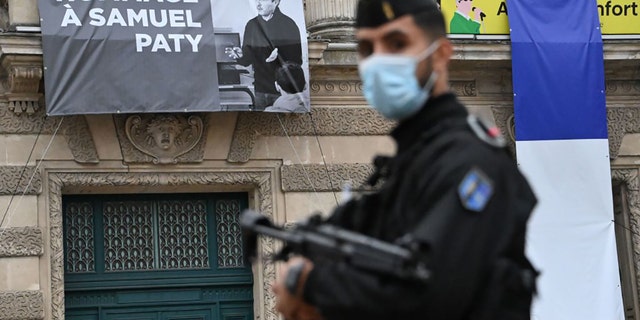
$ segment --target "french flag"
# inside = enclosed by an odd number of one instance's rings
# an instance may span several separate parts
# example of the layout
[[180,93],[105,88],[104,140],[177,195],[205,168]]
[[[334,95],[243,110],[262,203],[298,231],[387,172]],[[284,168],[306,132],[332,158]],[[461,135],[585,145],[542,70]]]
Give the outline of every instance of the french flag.
[[603,46],[596,0],[507,0],[509,22],[511,31],[516,145],[518,164],[531,183],[540,201],[530,220],[527,242],[527,254],[541,274],[538,283],[538,296],[534,302],[531,320],[571,320],[575,319],[610,320],[624,319],[613,219],[613,206],[606,115]]

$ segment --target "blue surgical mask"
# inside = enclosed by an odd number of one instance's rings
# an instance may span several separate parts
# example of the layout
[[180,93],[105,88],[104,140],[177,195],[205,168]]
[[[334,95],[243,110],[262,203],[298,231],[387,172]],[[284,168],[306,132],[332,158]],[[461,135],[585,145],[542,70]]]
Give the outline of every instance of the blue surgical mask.
[[435,40],[426,50],[416,57],[403,55],[388,55],[375,54],[362,61],[359,65],[359,71],[363,84],[363,93],[369,104],[388,119],[399,120],[406,118],[416,113],[428,99],[437,77],[436,73],[432,72],[425,86],[421,87],[416,76],[416,70],[419,63],[430,56],[439,47],[439,42]]

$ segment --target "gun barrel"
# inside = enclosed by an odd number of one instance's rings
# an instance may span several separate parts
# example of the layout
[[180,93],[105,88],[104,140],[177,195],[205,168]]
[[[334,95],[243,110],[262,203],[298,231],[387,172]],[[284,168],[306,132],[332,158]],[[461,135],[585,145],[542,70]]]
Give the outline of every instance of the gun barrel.
[[314,261],[325,260],[349,264],[354,267],[385,274],[394,274],[401,277],[425,280],[430,276],[424,265],[416,261],[414,254],[407,248],[334,226],[323,224],[316,224],[302,225],[290,230],[286,230],[281,227],[273,225],[265,216],[250,210],[246,210],[241,213],[240,222],[243,231],[245,246],[251,248],[250,255],[254,256],[257,243],[257,235],[263,235],[284,241],[286,250],[285,257],[289,253],[297,253]]

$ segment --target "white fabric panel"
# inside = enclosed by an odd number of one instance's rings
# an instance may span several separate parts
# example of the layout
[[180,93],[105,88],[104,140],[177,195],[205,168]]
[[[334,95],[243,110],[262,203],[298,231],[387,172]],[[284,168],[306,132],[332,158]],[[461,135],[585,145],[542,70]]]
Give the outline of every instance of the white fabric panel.
[[516,146],[519,166],[530,182],[539,200],[538,204],[529,222],[527,245],[527,254],[536,268],[542,272],[538,282],[538,295],[532,310],[532,320],[609,320],[624,319],[613,219],[613,205],[607,140],[557,140],[553,141],[517,141]]

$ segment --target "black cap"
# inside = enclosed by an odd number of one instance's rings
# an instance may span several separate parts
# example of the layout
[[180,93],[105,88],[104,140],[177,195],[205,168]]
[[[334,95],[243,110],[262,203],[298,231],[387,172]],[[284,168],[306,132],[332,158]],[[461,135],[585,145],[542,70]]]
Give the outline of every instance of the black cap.
[[356,28],[367,27],[377,27],[393,20],[407,14],[412,14],[435,10],[439,10],[435,0],[360,0],[358,3],[356,15]]

